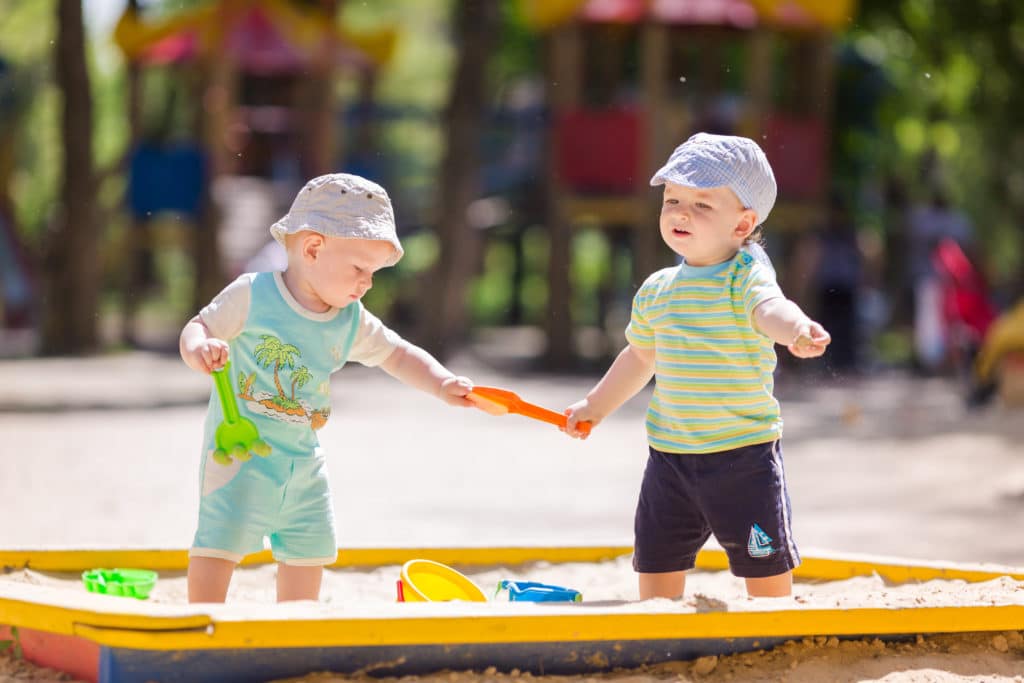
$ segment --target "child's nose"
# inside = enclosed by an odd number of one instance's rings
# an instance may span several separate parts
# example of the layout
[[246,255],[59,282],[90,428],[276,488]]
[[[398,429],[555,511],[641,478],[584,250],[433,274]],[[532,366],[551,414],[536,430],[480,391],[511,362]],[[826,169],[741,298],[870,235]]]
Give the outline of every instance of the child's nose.
[[673,219],[679,222],[688,222],[690,219],[690,215],[687,209],[679,207],[674,211],[672,215]]

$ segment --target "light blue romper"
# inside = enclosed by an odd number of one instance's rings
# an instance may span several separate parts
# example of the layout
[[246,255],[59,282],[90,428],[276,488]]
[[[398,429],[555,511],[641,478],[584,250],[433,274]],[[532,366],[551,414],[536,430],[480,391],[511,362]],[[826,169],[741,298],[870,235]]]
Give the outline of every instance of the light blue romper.
[[322,314],[297,312],[283,297],[271,272],[253,275],[249,315],[239,335],[230,340],[231,384],[235,392],[240,415],[253,421],[272,450],[268,457],[253,456],[246,462],[233,461],[227,466],[212,458],[215,432],[223,417],[216,391],[211,393],[205,426],[200,477],[201,495],[198,527],[190,554],[239,561],[244,555],[261,551],[268,536],[275,560],[297,565],[323,565],[335,562],[337,550],[332,499],[325,462],[316,432],[326,421],[330,412],[329,377],[346,363],[358,328],[362,306],[360,302]]

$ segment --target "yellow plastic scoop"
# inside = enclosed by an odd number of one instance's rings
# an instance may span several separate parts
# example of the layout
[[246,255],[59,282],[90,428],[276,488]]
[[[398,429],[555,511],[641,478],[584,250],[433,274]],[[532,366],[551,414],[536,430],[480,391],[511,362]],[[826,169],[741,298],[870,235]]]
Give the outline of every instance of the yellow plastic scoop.
[[414,559],[405,563],[402,568],[400,578],[397,583],[398,602],[439,602],[457,600],[477,602],[486,602],[486,597],[482,590],[470,579],[452,568],[434,561],[422,559]]
[[[476,386],[466,397],[480,409],[492,415],[504,415],[510,413],[518,414],[555,425],[563,429],[566,427],[567,420],[566,416],[525,401],[513,392],[499,388]],[[576,427],[584,434],[589,434],[592,424],[588,422],[579,422]]]

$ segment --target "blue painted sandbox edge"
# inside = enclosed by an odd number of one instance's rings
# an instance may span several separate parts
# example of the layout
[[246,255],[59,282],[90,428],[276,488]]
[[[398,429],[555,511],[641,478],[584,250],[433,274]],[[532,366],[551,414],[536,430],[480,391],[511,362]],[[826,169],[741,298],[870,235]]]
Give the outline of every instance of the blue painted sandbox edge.
[[162,683],[254,683],[324,671],[345,674],[364,674],[377,677],[419,675],[440,671],[484,670],[493,666],[499,671],[508,672],[514,669],[538,675],[562,675],[605,672],[620,668],[634,668],[671,661],[689,660],[704,656],[731,654],[772,647],[800,636],[767,638],[705,639],[700,638],[640,641],[616,641],[517,643],[308,648],[284,648],[158,651],[103,647],[101,652],[99,683],[145,683],[156,680]]

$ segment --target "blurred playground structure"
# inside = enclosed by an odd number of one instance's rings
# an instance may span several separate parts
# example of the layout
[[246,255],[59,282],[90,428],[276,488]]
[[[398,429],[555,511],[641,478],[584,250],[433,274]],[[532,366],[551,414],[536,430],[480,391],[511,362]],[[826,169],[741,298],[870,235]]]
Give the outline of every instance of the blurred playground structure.
[[[123,212],[126,228],[106,243],[108,278],[117,295],[118,340],[131,346],[151,343],[138,312],[161,293],[160,254],[177,250],[176,277],[186,282],[187,301],[172,313],[179,318],[195,310],[235,275],[247,269],[280,267],[281,255],[266,232],[307,177],[340,170],[362,174],[383,184],[393,196],[401,235],[415,242],[414,257],[380,278],[371,304],[396,326],[421,327],[422,343],[445,349],[486,327],[526,326],[539,332],[533,353],[553,368],[570,368],[582,359],[602,361],[617,350],[633,290],[648,273],[674,262],[655,231],[658,206],[646,179],[678,142],[697,130],[746,135],[761,142],[776,172],[781,195],[768,224],[768,248],[787,292],[814,312],[813,296],[794,256],[830,220],[829,199],[834,190],[836,126],[870,120],[875,94],[861,90],[836,111],[842,55],[837,38],[858,10],[854,0],[518,0],[505,8],[515,29],[500,36],[533,55],[525,67],[480,97],[479,126],[467,126],[480,162],[465,179],[438,173],[438,147],[460,136],[442,106],[380,98],[381,84],[399,67],[411,27],[396,22],[357,28],[340,1],[242,0],[196,3],[183,10],[129,0],[110,38],[123,58],[127,135]],[[10,208],[11,140],[0,139],[0,242],[6,327],[30,325],[38,290]],[[438,243],[445,183],[467,183],[464,233]],[[429,279],[431,267],[458,271],[443,279]],[[466,302],[454,309],[434,303],[445,298]],[[17,127],[5,122],[0,135],[13,136]],[[980,349],[983,329],[971,345]]]
[[[129,206],[133,222],[125,260],[124,339],[133,341],[135,308],[153,246],[152,218],[170,211],[191,222],[196,280],[194,309],[239,271],[267,240],[266,228],[281,208],[274,196],[289,196],[306,178],[335,170],[336,104],[330,96],[337,77],[358,81],[361,107],[372,98],[375,71],[389,59],[395,42],[393,32],[353,35],[334,22],[339,3],[322,3],[318,9],[282,0],[262,1],[209,3],[164,17],[145,19],[136,3],[130,1],[112,36],[128,64],[127,119],[130,125]],[[170,79],[167,102],[153,102],[145,98],[147,80],[162,78]],[[244,183],[246,177],[264,179],[265,183]],[[188,122],[175,131],[175,117]],[[265,215],[252,208],[266,206]]]
[[[699,130],[748,136],[761,141],[776,173],[781,198],[772,216],[772,230],[803,232],[820,223],[829,173],[827,156],[833,71],[832,31],[843,26],[854,9],[852,2],[636,2],[525,2],[530,23],[543,34],[548,57],[545,72],[549,157],[543,190],[548,193],[545,221],[550,235],[550,264],[567,263],[574,229],[588,225],[605,231],[614,246],[628,246],[633,256],[628,292],[653,271],[672,262],[656,231],[658,203],[651,200],[649,174],[682,139]],[[569,271],[560,267],[549,268],[549,313],[547,317],[547,354],[554,365],[563,365],[574,355],[573,338],[573,300]],[[776,240],[784,254],[787,237]]]

